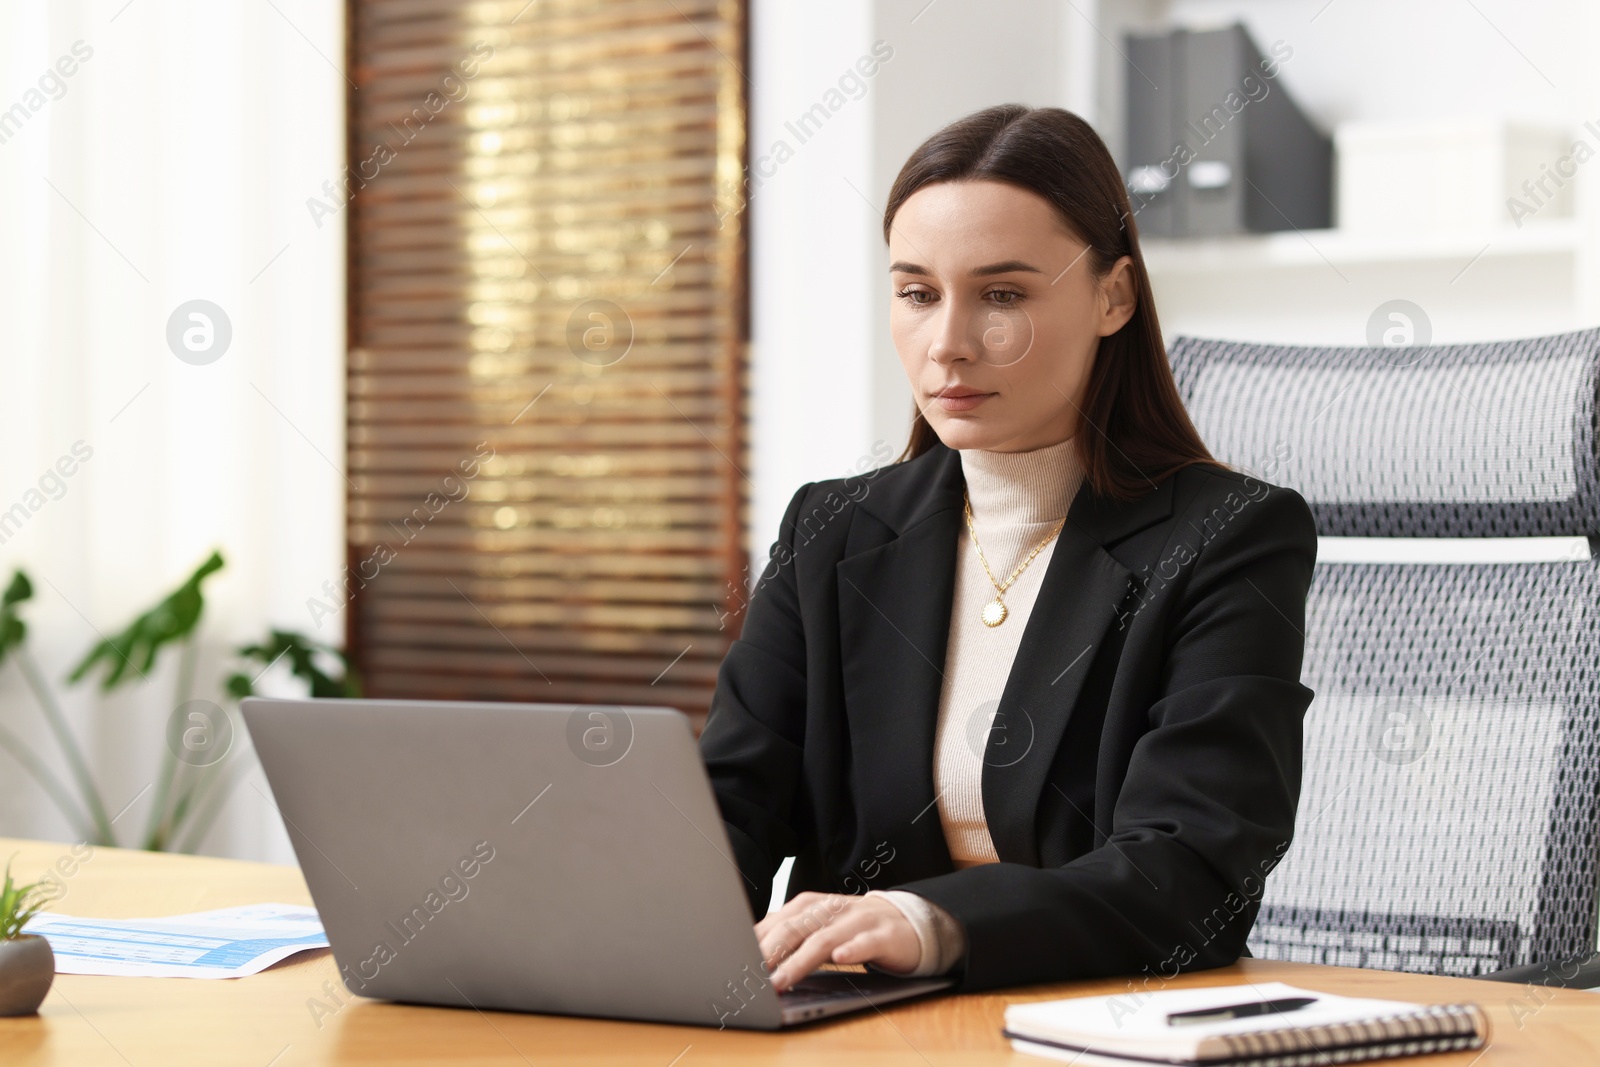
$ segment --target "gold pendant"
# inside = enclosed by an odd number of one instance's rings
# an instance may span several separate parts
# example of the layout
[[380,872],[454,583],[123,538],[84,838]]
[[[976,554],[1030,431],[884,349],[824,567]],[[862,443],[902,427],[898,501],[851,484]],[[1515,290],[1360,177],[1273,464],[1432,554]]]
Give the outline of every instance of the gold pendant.
[[998,626],[1004,622],[1008,615],[1008,609],[998,597],[984,606],[981,613],[982,620],[985,625],[992,628]]

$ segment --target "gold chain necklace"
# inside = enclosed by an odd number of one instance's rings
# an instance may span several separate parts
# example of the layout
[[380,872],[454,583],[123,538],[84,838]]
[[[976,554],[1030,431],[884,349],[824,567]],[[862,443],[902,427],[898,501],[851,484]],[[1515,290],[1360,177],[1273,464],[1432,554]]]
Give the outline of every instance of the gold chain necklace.
[[1060,532],[1066,520],[1062,518],[1053,529],[1016,568],[1003,583],[996,579],[988,563],[976,533],[969,498],[964,492],[964,508],[966,523],[973,542],[985,571],[996,590],[996,598],[982,608],[981,619],[985,625],[992,628],[1001,625],[1008,616],[1009,612],[1003,601],[1004,594],[1033,560]]

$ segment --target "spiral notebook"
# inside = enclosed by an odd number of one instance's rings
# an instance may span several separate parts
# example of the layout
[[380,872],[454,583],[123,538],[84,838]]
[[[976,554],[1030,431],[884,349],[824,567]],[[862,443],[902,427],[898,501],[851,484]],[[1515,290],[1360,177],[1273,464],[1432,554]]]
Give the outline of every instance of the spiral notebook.
[[1093,1067],[1138,1067],[1146,1064],[1230,1067],[1305,1067],[1480,1048],[1489,1040],[1487,1015],[1476,1004],[1426,1005],[1397,1001],[1336,996],[1277,983],[1261,983],[1215,988],[1151,991],[1134,988],[1123,994],[1011,1005],[1006,1011],[1004,1033],[1017,1051]]

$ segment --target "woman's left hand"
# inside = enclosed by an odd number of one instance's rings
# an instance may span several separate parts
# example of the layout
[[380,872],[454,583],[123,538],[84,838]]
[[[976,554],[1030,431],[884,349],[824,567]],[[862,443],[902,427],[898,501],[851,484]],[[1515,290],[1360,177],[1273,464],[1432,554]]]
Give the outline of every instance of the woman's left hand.
[[780,993],[827,961],[839,964],[873,963],[886,970],[903,973],[913,971],[921,960],[921,946],[913,927],[900,910],[888,900],[868,896],[802,892],[755,926],[764,962],[770,970],[770,980]]

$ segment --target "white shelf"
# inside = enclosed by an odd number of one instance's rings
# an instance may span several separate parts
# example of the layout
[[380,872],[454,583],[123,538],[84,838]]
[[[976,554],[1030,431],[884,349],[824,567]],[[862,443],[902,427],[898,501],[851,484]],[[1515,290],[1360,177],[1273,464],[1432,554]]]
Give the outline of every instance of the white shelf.
[[1520,229],[1510,226],[1476,232],[1393,234],[1350,233],[1336,229],[1279,232],[1220,238],[1171,239],[1151,238],[1142,242],[1150,274],[1164,276],[1209,275],[1219,271],[1273,271],[1286,268],[1379,265],[1384,266],[1459,261],[1463,267],[1477,260],[1533,257],[1567,262],[1581,250],[1581,232],[1577,219],[1530,222]]

